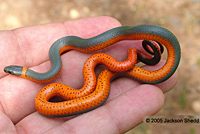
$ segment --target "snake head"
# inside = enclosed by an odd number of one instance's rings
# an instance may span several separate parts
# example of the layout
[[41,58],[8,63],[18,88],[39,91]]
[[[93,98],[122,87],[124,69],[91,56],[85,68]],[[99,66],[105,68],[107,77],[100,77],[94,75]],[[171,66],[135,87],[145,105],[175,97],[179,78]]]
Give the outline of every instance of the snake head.
[[20,76],[22,73],[23,67],[19,66],[15,66],[11,65],[10,66],[6,66],[4,69],[4,73],[5,72],[12,75]]

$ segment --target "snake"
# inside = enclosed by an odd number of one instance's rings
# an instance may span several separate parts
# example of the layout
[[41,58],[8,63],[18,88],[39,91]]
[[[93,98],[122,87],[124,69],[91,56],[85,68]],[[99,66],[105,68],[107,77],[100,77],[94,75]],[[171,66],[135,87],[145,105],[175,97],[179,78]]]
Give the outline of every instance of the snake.
[[[62,117],[80,114],[90,111],[104,104],[108,97],[110,92],[110,83],[113,79],[124,76],[135,80],[142,83],[155,84],[163,82],[170,78],[176,70],[179,64],[181,55],[181,51],[178,39],[176,37],[172,32],[162,27],[151,25],[139,25],[137,26],[122,26],[114,28],[92,38],[85,39],[75,36],[69,36],[63,37],[54,42],[49,51],[49,57],[51,64],[50,70],[44,73],[38,73],[26,67],[15,65],[6,66],[4,70],[6,73],[27,79],[37,82],[49,82],[56,78],[60,73],[62,69],[62,64],[60,56],[65,52],[72,50],[76,50],[82,52],[91,52],[100,50],[105,48],[120,41],[127,40],[143,40],[143,48],[149,53],[153,55],[153,57],[147,56],[142,52],[134,48],[128,49],[128,59],[122,62],[117,61],[112,57],[104,53],[98,53],[88,58],[84,65],[83,70],[84,85],[79,91],[67,85],[60,83],[51,83],[42,88],[35,97],[35,106],[38,112],[43,115],[49,117]],[[166,63],[160,68],[156,70],[148,70],[136,65],[137,62],[140,61],[148,65],[154,65],[159,62],[163,49],[162,44],[167,50],[167,56]],[[102,71],[97,78],[94,71],[97,64],[104,64],[108,68]],[[60,96],[66,100],[59,102],[51,102],[50,99],[55,96]]]

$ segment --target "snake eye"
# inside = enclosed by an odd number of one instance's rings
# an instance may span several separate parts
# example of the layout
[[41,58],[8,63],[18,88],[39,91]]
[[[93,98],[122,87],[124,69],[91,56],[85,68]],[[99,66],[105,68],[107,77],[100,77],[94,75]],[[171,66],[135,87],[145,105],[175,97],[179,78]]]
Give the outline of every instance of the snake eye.
[[12,74],[12,71],[8,71],[7,73]]

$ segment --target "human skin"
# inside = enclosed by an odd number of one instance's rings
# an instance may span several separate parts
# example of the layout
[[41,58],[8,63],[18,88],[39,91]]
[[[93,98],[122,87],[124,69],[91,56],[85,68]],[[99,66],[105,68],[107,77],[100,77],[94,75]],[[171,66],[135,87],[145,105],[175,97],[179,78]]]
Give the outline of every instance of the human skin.
[[[28,67],[38,72],[47,72],[51,67],[48,56],[48,52],[51,45],[57,40],[62,37],[70,35],[78,36],[84,38],[90,38],[115,27],[121,26],[121,24],[116,20],[110,17],[102,16],[68,21],[61,23],[55,23],[32,26],[16,29],[9,31],[0,31],[0,62],[0,86],[0,132],[15,133],[76,133],[85,133],[89,134],[96,133],[108,134],[117,133],[123,133],[133,128],[142,122],[144,116],[153,115],[161,109],[164,103],[164,93],[172,89],[177,82],[178,78],[177,72],[169,79],[162,83],[154,85],[140,83],[130,78],[119,78],[111,82],[111,89],[109,98],[104,105],[89,112],[80,115],[61,118],[48,118],[41,115],[36,111],[34,104],[35,97],[38,91],[48,83],[37,83],[21,78],[5,74],[3,71],[4,66],[12,65],[18,65]],[[83,80],[82,71],[83,65],[87,58],[97,52],[84,53],[72,50],[66,53],[61,56],[63,67],[60,75],[50,83],[57,82],[64,83],[74,88],[81,88],[83,85]],[[128,41],[122,41],[124,42],[119,42],[98,52],[104,52],[121,61],[126,59],[127,55],[127,50],[131,47],[135,47],[142,50],[141,41],[136,41],[132,42]],[[160,63],[154,66],[144,66],[144,68],[152,70],[158,69],[163,65],[165,61],[161,61]],[[95,70],[97,74],[102,71],[105,67],[101,65]]]

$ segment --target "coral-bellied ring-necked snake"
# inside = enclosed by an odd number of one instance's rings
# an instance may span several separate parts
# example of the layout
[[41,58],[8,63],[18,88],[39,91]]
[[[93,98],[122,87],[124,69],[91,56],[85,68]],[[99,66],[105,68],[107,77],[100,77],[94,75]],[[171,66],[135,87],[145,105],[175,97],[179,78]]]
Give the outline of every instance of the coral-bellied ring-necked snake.
[[[161,27],[150,25],[140,25],[135,27],[127,26],[123,26],[112,29],[92,38],[84,39],[74,36],[66,36],[56,41],[51,47],[49,51],[49,56],[51,63],[51,69],[45,73],[37,73],[25,67],[11,65],[4,68],[4,72],[38,82],[47,82],[52,80],[59,75],[62,65],[60,55],[64,52],[72,49],[83,52],[90,52],[99,50],[107,47],[117,42],[124,40],[143,40],[143,46],[147,52],[148,52],[154,56],[148,56],[134,48],[128,49],[128,60],[120,62],[108,55],[103,53],[96,54],[90,57],[85,63],[83,68],[84,86],[79,90],[74,89],[65,84],[57,83],[53,83],[46,86],[40,90],[35,99],[35,106],[40,114],[50,117],[60,117],[74,115],[86,112],[98,107],[106,101],[109,95],[110,89],[110,83],[112,79],[122,76],[126,76],[134,79],[140,82],[154,84],[162,82],[171,77],[177,68],[180,60],[180,54],[181,54],[179,42],[172,32],[166,29]],[[168,54],[165,65],[158,70],[152,71],[147,70],[135,65],[138,60],[148,65],[156,65],[160,60],[161,54],[163,50],[162,45],[166,47]],[[101,72],[97,79],[94,71],[96,64],[104,64],[108,68]],[[55,96],[59,96],[65,99],[65,101],[57,102],[51,102],[48,100]]]

